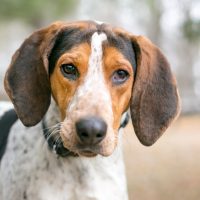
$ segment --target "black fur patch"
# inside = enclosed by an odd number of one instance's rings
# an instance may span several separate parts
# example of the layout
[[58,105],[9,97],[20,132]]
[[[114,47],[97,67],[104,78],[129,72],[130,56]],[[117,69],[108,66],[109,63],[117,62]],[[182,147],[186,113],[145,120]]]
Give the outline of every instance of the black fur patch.
[[92,35],[95,31],[93,30],[87,30],[83,31],[78,28],[68,28],[59,33],[59,34],[57,37],[55,44],[49,56],[49,74],[52,74],[57,61],[60,57],[60,56],[68,51],[74,47],[84,42],[90,42],[90,39]]
[[122,35],[117,35],[113,32],[107,32],[105,30],[106,36],[107,34],[108,45],[112,46],[118,49],[131,64],[134,70],[135,73],[136,71],[136,64],[135,53],[132,44],[132,42],[124,36]]
[[9,134],[10,129],[14,123],[18,118],[16,113],[14,109],[12,109],[6,112],[5,113],[0,119],[0,161],[1,159],[2,158],[6,148],[7,141]]
[[119,129],[121,128],[125,128],[129,121],[130,117],[131,116],[127,113],[124,120],[121,122]]

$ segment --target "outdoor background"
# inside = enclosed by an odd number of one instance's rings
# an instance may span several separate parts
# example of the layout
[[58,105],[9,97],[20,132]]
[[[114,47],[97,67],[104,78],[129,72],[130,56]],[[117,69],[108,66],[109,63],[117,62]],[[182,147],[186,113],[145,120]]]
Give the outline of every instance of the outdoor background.
[[196,200],[200,199],[200,1],[198,0],[123,0],[56,0],[0,0],[0,100],[8,100],[3,88],[3,79],[5,71],[10,63],[11,57],[14,52],[20,45],[26,37],[30,35],[34,30],[47,25],[54,21],[60,20],[69,21],[88,19],[103,21],[115,25],[120,26],[135,34],[145,35],[160,47],[170,62],[173,71],[177,78],[182,104],[182,110],[181,115],[177,121],[171,126],[160,140],[153,147],[145,147],[141,145],[135,136],[131,123],[125,131],[124,138],[124,148],[130,200]]

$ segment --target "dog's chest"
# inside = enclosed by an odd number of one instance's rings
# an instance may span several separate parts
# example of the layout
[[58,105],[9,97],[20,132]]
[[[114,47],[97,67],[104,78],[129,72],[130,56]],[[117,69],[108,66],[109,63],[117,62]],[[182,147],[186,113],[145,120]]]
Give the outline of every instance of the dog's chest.
[[[37,177],[39,175],[40,179],[35,179],[33,175],[32,182],[27,192],[31,195],[31,193],[37,191],[37,194],[33,194],[33,196],[38,194],[41,199],[47,200],[60,199],[66,200],[70,199],[77,200],[83,199],[82,200],[94,199],[103,200],[111,199],[115,200],[121,199],[125,199],[126,190],[124,189],[126,186],[122,171],[118,169],[112,167],[107,170],[104,169],[98,162],[94,163],[89,160],[82,159],[78,158],[71,158],[63,163],[59,161],[55,165],[53,164],[45,171],[43,170],[36,172]],[[37,189],[31,192],[30,190],[35,186],[37,186]]]
[[[2,164],[2,169],[4,176],[2,179],[5,191],[8,184],[8,190],[12,185],[15,190],[11,192],[7,191],[5,193],[9,194],[6,199],[10,200],[14,198],[17,200],[25,199],[30,200],[34,199],[43,200],[87,200],[91,199],[102,200],[124,200],[127,198],[126,183],[124,173],[124,168],[121,153],[117,148],[113,155],[107,158],[101,157],[92,158],[74,157],[62,158],[57,156],[48,150],[41,134],[41,125],[30,129],[25,128],[18,124],[16,128],[18,131],[20,126],[21,132],[15,133],[15,126],[14,126],[10,136],[7,153],[4,158]],[[6,181],[6,177],[10,177],[10,179]],[[23,143],[23,148],[20,147]]]

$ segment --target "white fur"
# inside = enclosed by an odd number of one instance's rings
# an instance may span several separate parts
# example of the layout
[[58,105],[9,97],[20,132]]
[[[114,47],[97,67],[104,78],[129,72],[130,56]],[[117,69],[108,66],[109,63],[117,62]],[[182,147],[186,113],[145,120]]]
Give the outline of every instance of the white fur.
[[5,112],[6,111],[13,108],[13,104],[7,101],[1,101],[0,106],[0,118]]
[[[0,166],[0,200],[22,200],[27,198],[29,200],[126,200],[127,196],[126,183],[121,148],[120,144],[110,157],[106,157],[98,156],[94,158],[76,157],[69,157],[65,158],[59,157],[49,150],[43,136],[41,123],[31,128],[24,127],[20,121],[17,121],[11,130],[8,142],[7,149]],[[46,119],[53,119],[52,111],[46,114],[49,115]]]

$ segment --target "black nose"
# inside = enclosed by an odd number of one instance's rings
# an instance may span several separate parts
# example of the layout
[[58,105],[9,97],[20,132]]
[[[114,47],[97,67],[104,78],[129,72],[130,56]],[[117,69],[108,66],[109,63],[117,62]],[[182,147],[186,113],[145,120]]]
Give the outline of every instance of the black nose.
[[105,136],[106,135],[107,127],[106,123],[100,118],[96,117],[88,117],[86,118],[80,119],[80,120],[76,122],[76,128],[77,134],[81,142],[85,145],[92,145],[97,144],[101,142]]

